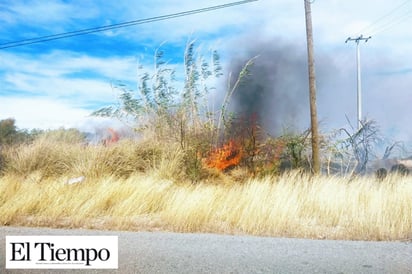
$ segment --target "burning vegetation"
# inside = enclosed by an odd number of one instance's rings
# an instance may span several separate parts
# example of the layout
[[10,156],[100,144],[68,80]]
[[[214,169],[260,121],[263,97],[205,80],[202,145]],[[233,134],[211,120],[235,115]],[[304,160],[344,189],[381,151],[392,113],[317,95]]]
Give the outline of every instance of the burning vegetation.
[[206,166],[210,168],[215,168],[221,171],[227,170],[236,166],[241,162],[243,155],[243,150],[240,144],[233,140],[231,140],[221,147],[216,149],[212,151],[208,157],[205,162]]
[[118,133],[113,129],[112,128],[108,128],[108,132],[110,135],[111,136],[103,140],[103,145],[107,146],[113,144],[117,143],[119,141],[120,137]]

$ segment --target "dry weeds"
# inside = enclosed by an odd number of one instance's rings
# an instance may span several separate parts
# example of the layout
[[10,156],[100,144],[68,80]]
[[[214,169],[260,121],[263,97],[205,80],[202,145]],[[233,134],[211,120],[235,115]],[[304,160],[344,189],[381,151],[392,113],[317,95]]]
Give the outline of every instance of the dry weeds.
[[41,179],[34,173],[29,176],[5,175],[0,179],[0,224],[5,225],[20,225],[62,227],[79,227],[105,229],[138,230],[164,230],[184,232],[210,232],[329,239],[374,240],[400,240],[412,237],[412,180],[407,177],[390,177],[379,183],[373,178],[361,178],[349,180],[341,177],[312,177],[299,173],[292,173],[277,177],[269,177],[261,179],[251,179],[244,183],[208,184],[204,183],[192,184],[163,179],[162,170],[153,169],[144,173],[135,173],[128,177],[104,176],[87,177],[82,183],[70,185],[66,184],[69,177],[63,176]]

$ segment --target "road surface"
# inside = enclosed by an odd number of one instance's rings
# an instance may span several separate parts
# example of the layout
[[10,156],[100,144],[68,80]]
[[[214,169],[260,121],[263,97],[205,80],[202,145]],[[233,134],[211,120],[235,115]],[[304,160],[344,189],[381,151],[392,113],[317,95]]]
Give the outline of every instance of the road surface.
[[[412,242],[373,242],[317,240],[221,235],[209,234],[190,234],[147,232],[125,232],[81,230],[11,227],[0,227],[0,273],[169,273],[412,273]],[[119,270],[19,270],[5,269],[5,235],[117,235],[119,240]]]

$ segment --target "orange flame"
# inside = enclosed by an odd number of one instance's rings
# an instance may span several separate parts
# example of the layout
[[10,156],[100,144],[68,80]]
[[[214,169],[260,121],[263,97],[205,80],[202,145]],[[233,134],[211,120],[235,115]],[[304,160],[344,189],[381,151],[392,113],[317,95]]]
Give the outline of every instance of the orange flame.
[[108,128],[108,132],[109,132],[111,136],[103,141],[103,143],[105,146],[113,144],[118,142],[120,138],[118,133],[113,129],[112,128]]
[[239,164],[243,156],[243,152],[241,148],[235,141],[231,140],[226,144],[221,147],[214,150],[205,161],[206,165],[210,168],[215,168],[221,171],[223,171],[231,167],[235,166]]

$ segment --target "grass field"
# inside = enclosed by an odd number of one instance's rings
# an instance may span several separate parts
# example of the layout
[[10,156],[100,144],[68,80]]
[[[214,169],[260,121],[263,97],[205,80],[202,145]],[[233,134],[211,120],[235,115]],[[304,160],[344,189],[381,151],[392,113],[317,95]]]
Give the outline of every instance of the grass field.
[[[329,176],[312,176],[299,172],[292,172],[281,175],[238,180],[243,173],[239,170],[232,171],[236,176],[211,172],[208,179],[194,183],[187,180],[183,173],[184,158],[178,147],[168,146],[166,151],[161,145],[133,144],[128,141],[109,147],[43,143],[39,141],[3,152],[7,165],[0,179],[0,225],[11,225],[132,230],[157,230],[187,232],[204,232],[327,239],[373,240],[403,240],[412,238],[412,179],[408,177],[390,176],[379,183],[374,177],[349,178]],[[85,181],[75,184],[67,184],[68,180],[79,175],[85,176]]]

